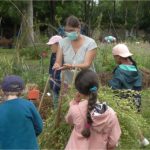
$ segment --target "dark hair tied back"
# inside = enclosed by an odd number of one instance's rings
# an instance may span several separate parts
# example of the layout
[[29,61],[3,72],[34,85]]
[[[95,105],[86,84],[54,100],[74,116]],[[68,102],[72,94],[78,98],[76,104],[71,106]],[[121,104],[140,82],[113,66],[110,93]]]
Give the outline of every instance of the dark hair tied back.
[[75,86],[78,91],[82,94],[89,96],[87,110],[86,118],[87,116],[87,122],[85,123],[85,127],[81,133],[83,136],[87,138],[90,137],[90,128],[92,124],[91,112],[94,108],[97,100],[97,91],[99,86],[98,84],[99,80],[98,82],[98,77],[96,73],[90,70],[86,69],[87,70],[81,70],[83,71],[79,72],[75,80]]
[[132,59],[134,58],[130,57],[132,56],[128,57],[129,59],[133,64],[136,68],[138,70],[136,61]]

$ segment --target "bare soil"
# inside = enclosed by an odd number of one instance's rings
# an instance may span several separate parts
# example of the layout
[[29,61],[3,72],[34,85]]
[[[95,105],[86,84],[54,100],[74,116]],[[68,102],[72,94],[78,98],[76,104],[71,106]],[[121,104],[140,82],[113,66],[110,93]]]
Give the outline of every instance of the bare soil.
[[[142,82],[143,89],[146,89],[150,87],[150,70],[145,68],[141,68],[140,70],[142,74],[142,81],[143,83]],[[112,78],[112,72],[100,72],[102,73],[98,73],[99,78],[101,86],[105,86],[108,85],[108,81]]]

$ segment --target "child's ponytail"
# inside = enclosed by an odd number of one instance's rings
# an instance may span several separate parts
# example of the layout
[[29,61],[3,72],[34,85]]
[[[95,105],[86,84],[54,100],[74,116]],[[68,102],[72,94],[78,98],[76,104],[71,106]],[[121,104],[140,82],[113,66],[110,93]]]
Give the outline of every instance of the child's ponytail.
[[90,129],[93,121],[92,120],[91,116],[91,112],[94,108],[97,100],[97,93],[99,86],[99,81],[98,77],[96,73],[88,69],[83,69],[85,70],[80,71],[77,75],[75,79],[75,86],[79,93],[80,93],[89,97],[88,100],[87,111],[86,116],[86,120],[85,127],[81,133],[85,138],[91,137],[90,136]]
[[138,70],[136,61],[132,59],[134,58],[130,57],[132,56],[128,57],[129,59],[133,64],[136,68]]
[[97,99],[97,87],[95,86],[91,88],[90,89],[89,99],[88,102],[87,113],[86,118],[87,116],[87,124],[86,122],[85,127],[81,134],[85,137],[87,138],[90,137],[90,128],[93,121],[92,122],[91,114],[90,114],[93,109],[94,109]]

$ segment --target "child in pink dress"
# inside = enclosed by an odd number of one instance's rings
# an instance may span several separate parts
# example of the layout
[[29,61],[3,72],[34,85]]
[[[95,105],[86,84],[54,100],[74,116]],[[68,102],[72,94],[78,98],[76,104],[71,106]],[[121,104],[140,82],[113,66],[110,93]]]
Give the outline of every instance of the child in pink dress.
[[112,108],[110,107],[105,103],[101,103],[97,101],[98,83],[99,82],[96,73],[90,70],[81,70],[83,71],[79,72],[75,80],[75,86],[78,91],[76,95],[76,99],[70,102],[70,107],[68,112],[66,116],[66,120],[69,124],[74,125],[74,128],[72,132],[69,140],[65,149],[68,150],[110,150],[115,149],[115,148],[118,143],[121,133],[121,131],[119,123],[116,114]]

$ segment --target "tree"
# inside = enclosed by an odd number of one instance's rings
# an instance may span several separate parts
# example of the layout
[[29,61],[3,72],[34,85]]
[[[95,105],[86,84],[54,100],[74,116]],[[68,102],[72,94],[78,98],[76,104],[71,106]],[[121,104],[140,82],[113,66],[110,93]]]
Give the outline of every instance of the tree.
[[29,46],[33,45],[34,40],[34,36],[33,21],[33,0],[28,0],[27,2],[26,15],[27,13],[26,19],[27,17],[27,29],[28,27],[27,32],[28,33],[26,39],[27,37],[27,43]]
[[22,31],[23,41],[24,41],[23,45],[32,46],[33,46],[34,42],[34,37],[33,22],[33,2],[32,0],[28,0],[27,2],[26,0],[24,7],[20,8],[22,12],[22,24],[21,22],[22,26]]

